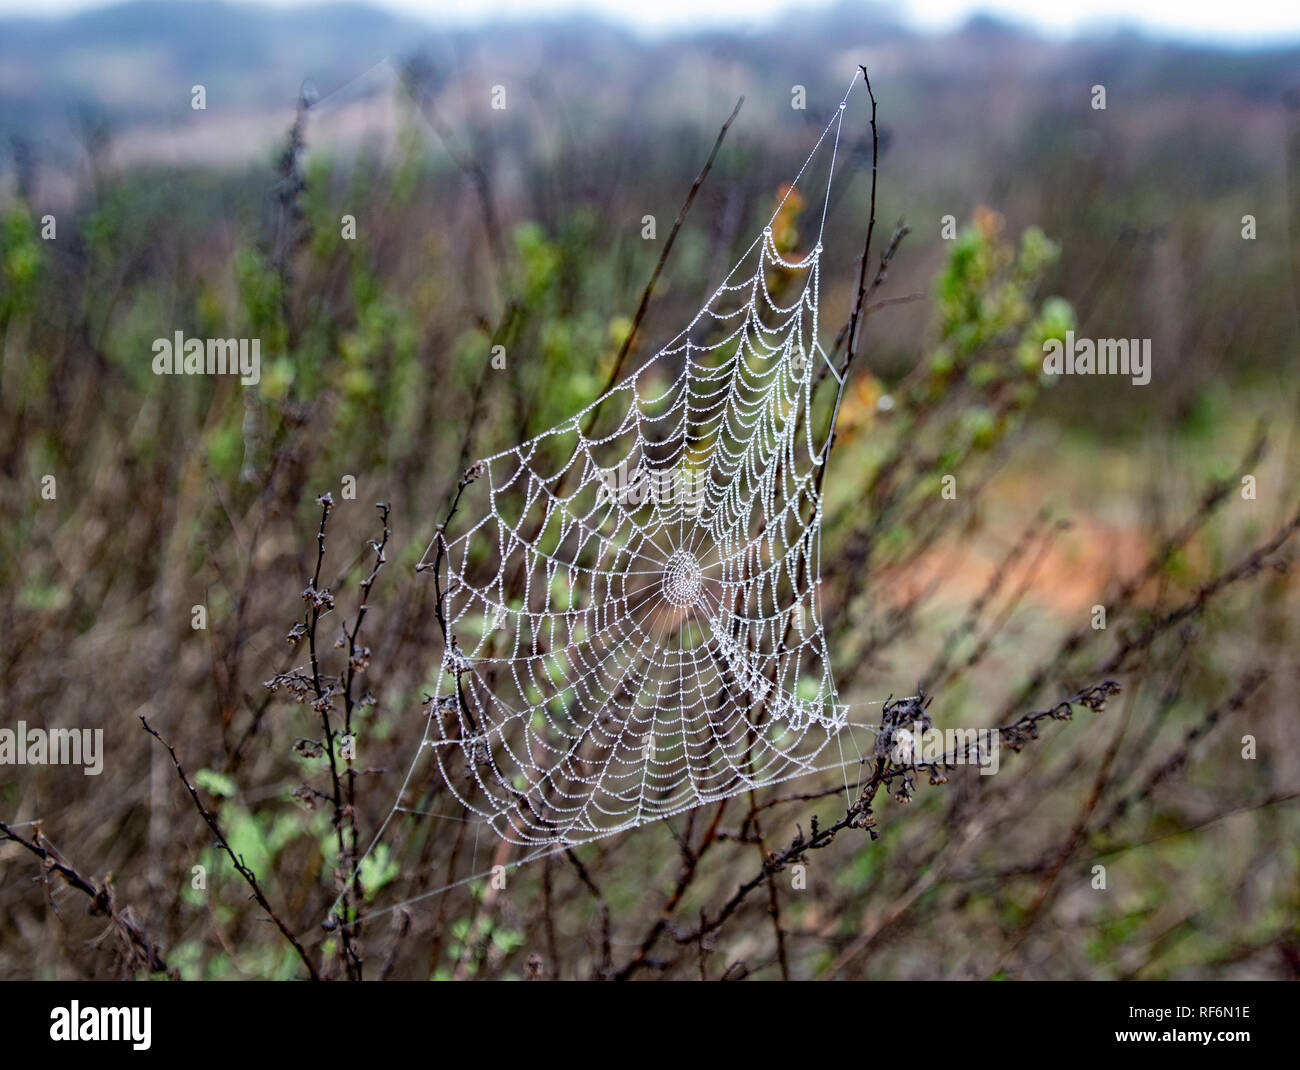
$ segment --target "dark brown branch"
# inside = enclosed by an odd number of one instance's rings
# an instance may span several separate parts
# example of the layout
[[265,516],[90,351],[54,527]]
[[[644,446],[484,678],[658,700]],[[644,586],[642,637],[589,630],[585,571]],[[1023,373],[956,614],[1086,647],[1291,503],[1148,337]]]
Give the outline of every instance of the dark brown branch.
[[683,868],[673,890],[660,914],[629,961],[613,977],[617,980],[626,980],[642,966],[647,965],[649,954],[667,927],[670,919],[695,877],[701,856],[715,842],[721,819],[727,807],[728,800],[723,800],[719,805],[698,847],[685,856]]
[[601,923],[601,948],[600,959],[594,972],[596,979],[604,980],[609,977],[612,966],[611,919],[609,906],[603,894],[585,866],[571,849],[566,849],[565,854],[573,866],[579,879],[589,892],[597,906]]
[[[304,622],[309,647],[312,687],[317,700],[312,705],[321,717],[324,747],[331,776],[332,823],[334,827],[341,873],[347,868],[349,858],[344,835],[344,794],[334,742],[335,735],[329,715],[333,702],[334,684],[326,687],[322,680],[317,644],[317,633],[320,617],[334,609],[334,599],[329,590],[319,588],[325,552],[327,520],[333,508],[332,495],[325,493],[316,499],[322,510],[317,533],[317,557],[311,582],[304,595],[310,606]],[[361,980],[361,965],[359,956],[353,947],[350,927],[346,925],[340,930],[341,952],[350,979]],[[343,877],[342,915],[345,920],[350,912],[350,881]]]
[[144,730],[165,747],[169,754],[178,777],[184,786],[201,817],[213,834],[217,843],[230,859],[236,870],[249,886],[255,899],[299,956],[312,980],[321,979],[312,961],[299,941],[271,906],[254,873],[245,864],[242,858],[234,852],[215,815],[204,805],[195,788],[187,776],[174,749],[149,723],[143,714],[138,717]]
[[[695,943],[703,935],[717,930],[736,912],[750,894],[787,866],[801,860],[807,851],[828,847],[839,832],[849,828],[866,828],[874,837],[872,805],[880,787],[899,777],[908,776],[914,769],[941,768],[946,762],[939,761],[896,766],[884,758],[876,758],[872,773],[857,799],[834,824],[824,828],[819,825],[814,814],[807,836],[801,831],[788,846],[769,855],[757,874],[741,884],[712,920],[702,923],[699,929],[677,934],[675,938],[681,944]],[[1121,689],[1112,680],[1086,689],[1048,709],[1024,715],[1013,723],[997,729],[1000,738],[1004,738],[1017,751],[1027,741],[1036,737],[1038,723],[1045,719],[1064,720],[1070,718],[1073,706],[1082,705],[1095,712],[1104,708],[1108,699]],[[950,760],[956,756],[948,755],[944,758]]]
[[5,838],[22,846],[43,861],[45,871],[56,871],[69,886],[85,894],[91,901],[90,913],[107,915],[119,930],[132,950],[132,956],[154,973],[169,973],[170,969],[158,947],[130,917],[128,911],[119,911],[114,904],[111,883],[106,881],[100,886],[85,878],[72,867],[56,858],[53,853],[40,844],[39,822],[34,840],[27,840],[4,822],[0,822],[0,832]]
[[[876,203],[878,170],[879,142],[877,120],[877,102],[872,89],[866,65],[860,65],[871,106],[870,126],[872,135],[872,159],[869,218],[860,266],[857,293],[847,330],[846,356],[839,370],[840,378],[844,376],[857,351],[859,331],[868,290],[867,283],[867,271],[876,218]],[[881,279],[884,268],[883,257],[881,267],[876,276]]]

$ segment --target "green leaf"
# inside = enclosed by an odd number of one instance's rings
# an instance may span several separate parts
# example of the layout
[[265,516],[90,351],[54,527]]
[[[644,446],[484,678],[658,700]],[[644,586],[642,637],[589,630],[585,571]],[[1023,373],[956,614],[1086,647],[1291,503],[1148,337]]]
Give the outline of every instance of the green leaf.
[[203,788],[213,795],[224,797],[233,797],[237,792],[237,786],[234,780],[224,774],[206,768],[198,771],[194,777],[195,785]]

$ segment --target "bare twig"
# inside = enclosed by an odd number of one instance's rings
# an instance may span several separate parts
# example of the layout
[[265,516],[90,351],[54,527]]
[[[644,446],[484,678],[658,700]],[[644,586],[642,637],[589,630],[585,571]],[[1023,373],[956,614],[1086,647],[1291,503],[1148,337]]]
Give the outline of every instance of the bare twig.
[[302,945],[272,907],[254,873],[234,851],[221,828],[216,816],[204,805],[195,788],[187,776],[174,749],[149,723],[143,714],[139,718],[144,730],[165,747],[169,754],[178,777],[182,783],[203,820],[213,834],[217,843],[230,859],[236,870],[249,886],[255,899],[299,956],[312,980],[321,980],[315,966]]
[[[721,127],[708,157],[694,181],[670,231],[655,267],[641,297],[630,328],[621,345],[609,377],[601,395],[602,400],[619,380],[627,356],[647,311],[653,292],[679,232],[699,190],[711,169],[721,146],[744,101],[743,95],[738,100],[730,115]],[[589,437],[599,414],[602,402],[598,401],[591,413],[582,431],[583,437]]]
[[132,959],[147,967],[152,973],[167,973],[171,971],[157,945],[131,918],[128,910],[118,910],[114,902],[111,882],[106,880],[101,886],[83,876],[71,866],[55,857],[54,853],[42,845],[38,822],[34,839],[28,840],[4,822],[0,822],[0,832],[5,838],[22,846],[42,860],[45,870],[57,872],[69,886],[85,894],[91,901],[90,912],[107,915],[120,932],[130,948]]

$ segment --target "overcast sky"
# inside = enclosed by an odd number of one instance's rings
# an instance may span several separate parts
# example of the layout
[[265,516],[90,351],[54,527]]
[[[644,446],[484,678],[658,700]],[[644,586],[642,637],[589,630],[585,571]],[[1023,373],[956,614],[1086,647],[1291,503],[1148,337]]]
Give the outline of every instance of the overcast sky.
[[[919,27],[946,28],[981,10],[1028,22],[1052,34],[1067,34],[1077,29],[1118,22],[1198,40],[1246,43],[1281,39],[1300,39],[1300,0],[1042,0],[913,0],[898,5]],[[799,6],[809,0],[559,0],[371,0],[378,6],[436,21],[476,21],[502,15],[592,11],[648,29],[677,29],[703,23],[753,24],[781,9]],[[25,15],[61,13],[105,5],[85,0],[0,0],[0,12]],[[261,0],[274,6],[302,5],[312,0]]]

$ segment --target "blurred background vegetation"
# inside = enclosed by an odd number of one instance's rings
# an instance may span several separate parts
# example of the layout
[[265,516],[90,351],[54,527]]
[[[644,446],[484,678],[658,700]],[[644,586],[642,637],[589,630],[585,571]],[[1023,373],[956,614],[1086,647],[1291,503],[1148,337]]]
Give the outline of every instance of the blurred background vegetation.
[[[446,31],[359,5],[279,10],[150,0],[53,21],[0,18],[0,623],[0,723],[105,729],[106,771],[0,767],[0,817],[114,895],[107,923],[15,843],[0,844],[0,977],[294,977],[303,964],[260,915],[137,718],[143,713],[174,745],[237,850],[326,974],[349,968],[338,935],[319,928],[340,886],[335,814],[301,786],[323,789],[318,716],[262,686],[303,656],[285,641],[316,560],[317,495],[335,497],[323,579],[350,620],[380,531],[374,501],[391,503],[393,534],[367,619],[355,816],[363,847],[395,799],[442,655],[430,582],[413,571],[468,463],[548,427],[599,394],[686,192],[738,97],[746,99],[679,237],[631,354],[637,363],[686,323],[771,211],[862,62],[882,108],[877,254],[899,218],[909,225],[867,325],[827,482],[824,590],[838,677],[851,702],[928,689],[938,725],[1004,724],[1111,677],[1125,689],[1105,710],[1050,725],[994,778],[964,775],[877,804],[877,840],[851,829],[808,856],[809,888],[796,892],[785,867],[716,926],[708,923],[773,850],[843,812],[843,795],[776,803],[780,789],[519,869],[502,895],[473,880],[357,927],[367,976],[1293,977],[1300,973],[1296,587],[1287,568],[1298,479],[1297,283],[1300,279],[1300,46],[1218,50],[1120,32],[1055,42],[987,18],[929,35],[869,6],[814,7],[769,24],[647,38],[584,17]],[[415,821],[365,863],[362,914],[399,904],[511,857],[475,825]],[[822,311],[828,344],[850,311],[868,209],[871,131],[852,111],[827,229]],[[1152,384],[1101,377],[1043,381],[1040,343],[1073,327],[1083,337],[1152,338]],[[151,343],[174,334],[261,338],[261,382],[153,376]],[[124,923],[148,933],[165,965],[142,961]],[[941,475],[958,475],[957,502],[939,499]],[[1098,861],[1110,869],[1105,893],[1089,886]],[[1242,735],[1258,738],[1259,758],[1242,760]],[[785,241],[804,249],[797,211]]]

